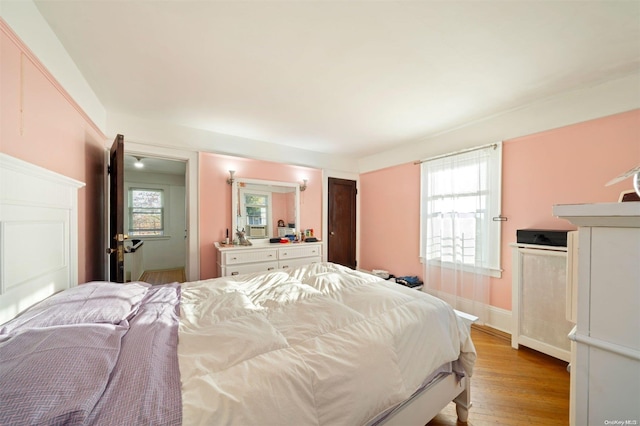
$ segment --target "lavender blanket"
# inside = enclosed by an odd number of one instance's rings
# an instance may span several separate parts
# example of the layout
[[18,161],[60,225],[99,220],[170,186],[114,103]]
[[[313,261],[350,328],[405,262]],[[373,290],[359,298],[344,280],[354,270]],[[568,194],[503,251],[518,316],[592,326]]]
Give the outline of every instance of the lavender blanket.
[[177,355],[180,286],[176,283],[166,286],[154,286],[147,294],[137,314],[130,322],[130,329],[122,340],[122,347],[118,361],[114,369],[106,391],[89,418],[90,424],[105,425],[181,425],[181,391],[180,376]]
[[[0,425],[18,424],[49,425],[67,424],[76,425],[176,425],[182,422],[180,376],[177,357],[180,288],[178,284],[149,287],[133,314],[116,323],[73,323],[32,327],[21,324],[0,335]],[[105,309],[109,309],[109,303],[105,301]],[[112,297],[117,304],[118,295]]]

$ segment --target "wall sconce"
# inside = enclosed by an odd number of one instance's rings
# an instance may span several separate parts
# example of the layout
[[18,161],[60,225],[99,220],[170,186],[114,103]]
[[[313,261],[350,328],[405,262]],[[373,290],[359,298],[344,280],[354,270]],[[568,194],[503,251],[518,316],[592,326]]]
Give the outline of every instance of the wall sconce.
[[307,188],[307,179],[303,179],[303,183],[300,186],[300,191],[305,191]]
[[143,168],[144,166],[144,165],[141,160],[143,159],[140,157],[134,157],[136,160],[135,164],[134,162],[134,167],[139,168]]
[[234,174],[235,176],[235,171],[233,170],[229,170],[229,174],[230,176],[231,177],[227,178],[226,182],[230,185],[235,181]]

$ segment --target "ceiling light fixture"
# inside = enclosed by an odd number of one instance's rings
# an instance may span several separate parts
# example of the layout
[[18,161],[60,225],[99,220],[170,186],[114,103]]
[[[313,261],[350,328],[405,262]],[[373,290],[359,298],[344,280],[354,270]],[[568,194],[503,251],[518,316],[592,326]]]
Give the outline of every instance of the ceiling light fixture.
[[307,188],[307,179],[303,179],[303,183],[300,186],[300,191],[305,191]]
[[141,160],[143,159],[140,157],[133,157],[136,158],[136,162],[134,164],[135,167],[138,168],[143,168],[144,166],[144,165]]

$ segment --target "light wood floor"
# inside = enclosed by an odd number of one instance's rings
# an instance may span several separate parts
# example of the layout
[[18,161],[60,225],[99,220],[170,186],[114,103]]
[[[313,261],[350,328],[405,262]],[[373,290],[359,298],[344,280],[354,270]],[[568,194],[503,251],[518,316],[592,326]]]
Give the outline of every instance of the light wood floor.
[[[569,374],[566,369],[567,363],[546,355],[521,346],[519,350],[512,349],[508,335],[498,332],[490,334],[475,327],[471,330],[478,357],[471,382],[471,397],[473,405],[469,415],[468,426],[500,425],[518,426],[523,425],[569,425]],[[441,426],[461,425],[465,423],[458,423],[454,403],[450,404],[427,425],[431,426]]]
[[177,282],[181,283],[186,281],[185,271],[184,268],[173,268],[175,269],[153,270],[144,271],[139,280],[151,284],[163,284]]

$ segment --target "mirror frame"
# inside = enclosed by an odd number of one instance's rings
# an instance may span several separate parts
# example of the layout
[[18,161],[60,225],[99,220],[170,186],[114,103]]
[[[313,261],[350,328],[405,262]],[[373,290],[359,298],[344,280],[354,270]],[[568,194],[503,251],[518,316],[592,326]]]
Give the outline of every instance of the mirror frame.
[[[296,233],[300,233],[300,187],[298,183],[293,182],[273,181],[258,179],[254,179],[236,178],[232,184],[231,210],[232,208],[231,217],[232,223],[230,237],[231,242],[235,239],[235,234],[237,227],[237,218],[238,204],[240,201],[238,195],[240,183],[258,185],[272,186],[289,187],[295,189],[295,215]],[[268,243],[270,238],[276,238],[274,237],[269,237],[267,238],[254,239],[248,238],[254,241],[264,240]]]

